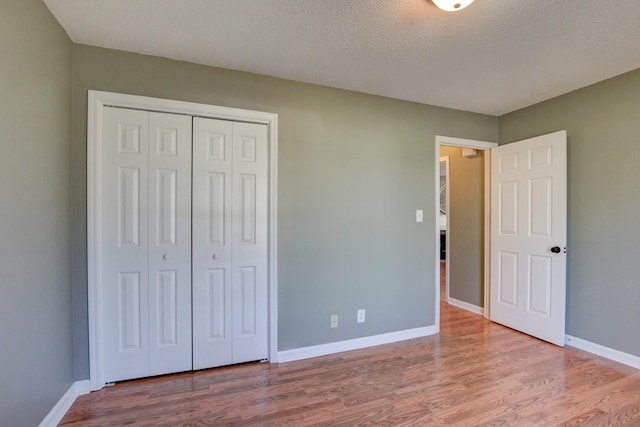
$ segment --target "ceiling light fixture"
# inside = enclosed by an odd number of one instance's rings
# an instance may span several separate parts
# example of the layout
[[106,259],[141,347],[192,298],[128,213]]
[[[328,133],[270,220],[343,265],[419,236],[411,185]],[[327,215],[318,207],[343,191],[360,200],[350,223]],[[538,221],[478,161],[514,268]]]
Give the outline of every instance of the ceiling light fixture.
[[432,0],[435,5],[441,9],[447,11],[458,11],[466,7],[474,1],[472,0]]

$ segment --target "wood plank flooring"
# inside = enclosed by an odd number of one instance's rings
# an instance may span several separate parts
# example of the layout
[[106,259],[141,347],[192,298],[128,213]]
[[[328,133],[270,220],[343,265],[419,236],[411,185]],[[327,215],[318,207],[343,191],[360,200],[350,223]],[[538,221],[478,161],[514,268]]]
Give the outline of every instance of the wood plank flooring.
[[640,371],[572,348],[560,348],[487,321],[482,317],[442,303],[440,335],[278,365],[256,363],[120,383],[78,398],[62,421],[62,426],[106,426],[123,425],[146,426],[256,426],[287,425],[298,426],[353,425],[482,426],[627,425],[640,426]]

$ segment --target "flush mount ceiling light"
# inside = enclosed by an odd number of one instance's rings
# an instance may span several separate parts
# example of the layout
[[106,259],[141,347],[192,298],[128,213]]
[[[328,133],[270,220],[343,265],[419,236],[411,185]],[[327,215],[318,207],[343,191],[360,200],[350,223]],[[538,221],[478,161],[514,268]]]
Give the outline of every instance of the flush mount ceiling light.
[[462,9],[466,7],[474,1],[472,0],[432,0],[434,4],[443,10],[448,11],[457,11]]

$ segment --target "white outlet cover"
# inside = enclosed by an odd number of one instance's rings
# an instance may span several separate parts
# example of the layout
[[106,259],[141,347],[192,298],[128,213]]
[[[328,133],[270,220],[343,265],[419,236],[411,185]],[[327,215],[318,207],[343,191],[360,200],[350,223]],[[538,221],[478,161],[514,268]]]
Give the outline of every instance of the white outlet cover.
[[422,209],[418,209],[417,211],[416,209],[416,222],[420,223],[423,222],[423,218],[424,218],[423,214],[423,210]]
[[338,327],[338,315],[331,315],[331,328],[335,328]]

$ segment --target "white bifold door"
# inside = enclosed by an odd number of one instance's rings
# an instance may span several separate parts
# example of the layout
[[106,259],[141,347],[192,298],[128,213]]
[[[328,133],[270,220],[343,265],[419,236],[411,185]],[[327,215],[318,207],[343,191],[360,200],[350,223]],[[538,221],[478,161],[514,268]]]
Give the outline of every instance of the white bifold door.
[[268,151],[267,126],[119,108],[104,107],[100,161],[97,172],[101,190],[101,200],[95,201],[100,234],[98,312],[102,320],[102,353],[104,380],[109,382],[265,359],[268,351],[268,273],[267,269]]
[[267,184],[268,162],[267,128],[263,125],[194,117],[193,167],[193,369],[200,369],[267,358],[268,339],[267,286]]
[[100,202],[100,231],[103,244],[100,249],[102,258],[102,310],[104,330],[104,364],[105,382],[190,370],[192,366],[191,299],[191,117],[105,107],[104,112],[101,176],[103,198]]

